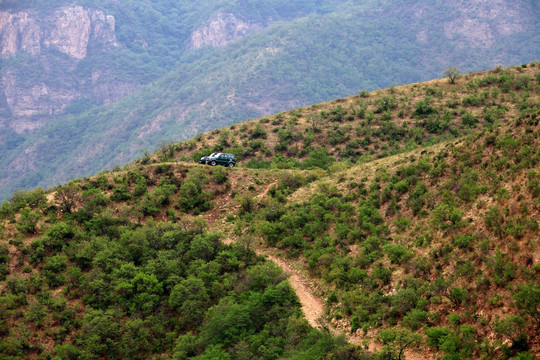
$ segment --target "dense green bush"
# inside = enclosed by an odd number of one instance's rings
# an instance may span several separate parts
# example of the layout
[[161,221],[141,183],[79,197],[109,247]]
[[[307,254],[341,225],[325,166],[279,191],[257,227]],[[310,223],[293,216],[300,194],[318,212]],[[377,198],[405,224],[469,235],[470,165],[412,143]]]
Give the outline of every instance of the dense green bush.
[[426,97],[422,100],[416,103],[415,109],[413,113],[413,115],[421,117],[423,117],[427,116],[431,114],[436,114],[437,110],[432,106],[431,105],[433,101],[428,95],[427,97]]
[[36,233],[38,229],[37,224],[41,217],[39,213],[34,212],[27,206],[21,209],[21,217],[19,221],[16,226],[18,231],[24,234],[31,234]]

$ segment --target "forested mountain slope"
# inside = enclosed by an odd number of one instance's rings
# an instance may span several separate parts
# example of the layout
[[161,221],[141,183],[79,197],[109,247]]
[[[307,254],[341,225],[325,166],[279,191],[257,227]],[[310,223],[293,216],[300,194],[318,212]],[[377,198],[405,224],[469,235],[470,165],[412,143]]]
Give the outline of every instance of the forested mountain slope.
[[5,1],[0,4],[1,21],[0,38],[1,49],[0,138],[0,197],[8,197],[14,188],[47,186],[131,160],[140,154],[141,149],[155,149],[161,140],[186,139],[200,132],[256,117],[373,89],[438,77],[444,69],[454,65],[473,71],[535,60],[539,56],[538,3],[534,1],[516,1],[485,0],[472,4],[468,1],[362,2],[329,0],[292,2],[273,0],[264,3],[232,0],[188,2],[168,1],[144,2],[86,1],[70,2],[59,1]]
[[[121,168],[73,181],[46,192],[41,189],[20,191],[0,206],[0,302],[0,353],[3,358],[119,358],[127,356],[132,358],[217,359],[311,359],[466,358],[535,359],[540,353],[539,301],[540,141],[540,79],[538,62],[512,68],[500,68],[459,78],[452,84],[446,79],[394,87],[282,113],[206,133],[183,143],[163,145],[161,149]],[[325,315],[315,321],[321,330],[312,329],[301,315],[300,304],[279,268],[254,253],[269,253],[310,283],[310,290],[325,306]],[[238,168],[209,167],[192,161],[211,151],[233,151],[240,160]]]

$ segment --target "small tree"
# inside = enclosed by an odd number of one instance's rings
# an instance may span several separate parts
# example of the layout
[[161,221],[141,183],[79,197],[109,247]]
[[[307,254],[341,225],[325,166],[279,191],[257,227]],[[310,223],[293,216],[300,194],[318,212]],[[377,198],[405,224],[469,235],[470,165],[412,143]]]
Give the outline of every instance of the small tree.
[[460,77],[461,73],[461,70],[458,68],[454,66],[449,68],[444,71],[443,75],[449,79],[451,84],[454,84],[456,79]]
[[176,147],[173,141],[171,141],[161,140],[159,147],[159,156],[161,161],[164,162],[168,160],[172,160],[174,157],[175,149]]
[[58,205],[61,211],[70,214],[74,208],[79,200],[79,192],[80,190],[77,184],[69,184],[59,188],[54,195],[54,199],[58,202]]
[[522,312],[530,316],[537,322],[537,326],[540,326],[540,284],[532,282],[525,284],[521,285],[519,291],[513,295],[514,300],[516,301],[516,305],[522,310]]
[[386,329],[388,330],[383,330],[379,333],[378,338],[384,345],[384,346],[380,354],[383,359],[393,359],[400,360],[404,359],[404,350],[409,347],[414,347],[422,343],[422,338],[420,334],[417,334],[407,329]]
[[498,334],[503,335],[511,339],[513,344],[516,344],[525,340],[526,344],[526,321],[519,315],[511,315],[495,319],[493,328]]
[[40,219],[40,215],[31,211],[31,209],[27,206],[21,210],[21,217],[19,221],[16,225],[16,229],[20,232],[24,234],[33,234],[37,232],[37,223]]

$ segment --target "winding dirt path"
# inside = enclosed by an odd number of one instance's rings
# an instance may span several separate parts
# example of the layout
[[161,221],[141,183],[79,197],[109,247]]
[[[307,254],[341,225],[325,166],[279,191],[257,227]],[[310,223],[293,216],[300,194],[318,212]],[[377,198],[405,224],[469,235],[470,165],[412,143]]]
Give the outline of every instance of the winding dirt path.
[[[255,251],[260,255],[264,255],[267,259],[272,261],[282,268],[282,269],[289,277],[289,283],[297,295],[301,305],[304,316],[312,327],[319,328],[325,327],[335,335],[345,335],[349,343],[361,346],[365,345],[363,336],[356,334],[350,334],[331,326],[327,326],[323,318],[325,313],[324,308],[324,302],[319,297],[315,295],[312,289],[309,285],[309,281],[287,262],[280,258],[260,250]],[[411,349],[406,349],[403,354],[403,358],[409,360],[430,360],[435,358],[426,352],[416,353]],[[370,351],[379,351],[383,345],[371,340],[367,344]]]
[[304,315],[312,327],[321,328],[321,322],[320,320],[324,314],[324,304],[321,299],[316,296],[310,288],[307,280],[295,269],[289,264],[280,258],[269,254],[258,251],[259,254],[265,255],[268,259],[272,261],[282,268],[282,269],[289,277],[289,281],[291,286],[296,293],[301,304]]

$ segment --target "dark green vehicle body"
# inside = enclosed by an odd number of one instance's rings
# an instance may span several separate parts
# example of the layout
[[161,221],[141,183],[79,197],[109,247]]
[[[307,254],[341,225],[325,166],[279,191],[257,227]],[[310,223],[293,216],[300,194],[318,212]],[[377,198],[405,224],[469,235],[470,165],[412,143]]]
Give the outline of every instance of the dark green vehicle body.
[[212,166],[219,165],[221,165],[229,167],[234,167],[236,163],[236,159],[234,154],[224,153],[216,153],[211,155],[205,159],[205,163]]

